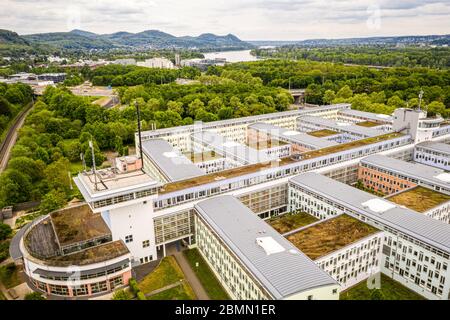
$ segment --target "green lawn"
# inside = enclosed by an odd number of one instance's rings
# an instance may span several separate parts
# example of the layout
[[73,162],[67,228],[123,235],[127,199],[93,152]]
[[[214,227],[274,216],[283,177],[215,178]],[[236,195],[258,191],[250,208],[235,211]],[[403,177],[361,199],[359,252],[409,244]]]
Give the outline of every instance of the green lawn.
[[[212,271],[197,249],[191,249],[183,252],[183,253],[187,259],[200,281],[208,295],[212,300],[228,300],[230,299],[228,295],[225,291]],[[195,266],[198,261],[198,267]]]
[[13,288],[14,287],[22,283],[18,270],[14,263],[10,263],[10,264],[0,267],[0,280],[7,289]]
[[[425,298],[409,289],[404,286],[398,282],[393,280],[387,276],[381,273],[381,287],[380,289],[383,296],[383,300],[424,300]],[[371,300],[371,296],[372,290],[367,289],[367,284],[366,280],[365,280],[345,291],[340,293],[340,300]]]
[[147,297],[147,300],[191,300],[195,299],[195,295],[192,290],[192,289],[187,283],[183,283],[183,284],[173,288],[164,291],[151,296]]
[[162,259],[158,267],[145,277],[142,281],[138,283],[138,287],[142,292],[143,294],[147,294],[153,291],[175,283],[181,280],[185,281],[182,286],[166,290],[153,296],[149,297],[149,299],[156,300],[169,300],[176,299],[174,300],[188,299],[192,300],[197,298],[196,297],[190,285],[186,281],[183,273],[181,269],[173,256],[169,256]]

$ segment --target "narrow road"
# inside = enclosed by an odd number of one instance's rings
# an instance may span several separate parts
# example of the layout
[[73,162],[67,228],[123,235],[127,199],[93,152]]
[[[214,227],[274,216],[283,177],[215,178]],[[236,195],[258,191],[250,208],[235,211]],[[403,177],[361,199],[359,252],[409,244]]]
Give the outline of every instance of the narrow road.
[[5,169],[9,160],[10,156],[10,152],[15,143],[17,139],[18,131],[23,125],[26,117],[32,108],[34,103],[29,103],[19,114],[16,118],[14,123],[9,130],[6,136],[4,141],[0,145],[0,173]]

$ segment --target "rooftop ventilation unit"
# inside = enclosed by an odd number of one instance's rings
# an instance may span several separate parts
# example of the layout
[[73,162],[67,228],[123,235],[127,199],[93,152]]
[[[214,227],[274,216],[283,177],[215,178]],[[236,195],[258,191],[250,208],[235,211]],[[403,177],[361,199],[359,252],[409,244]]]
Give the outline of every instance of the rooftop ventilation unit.
[[368,209],[377,213],[383,213],[387,211],[396,207],[397,206],[387,201],[380,199],[374,198],[362,203],[362,206]]
[[283,252],[285,251],[284,247],[281,246],[276,240],[271,237],[258,237],[260,238],[256,238],[256,242],[259,246],[263,248],[267,256],[268,255]]

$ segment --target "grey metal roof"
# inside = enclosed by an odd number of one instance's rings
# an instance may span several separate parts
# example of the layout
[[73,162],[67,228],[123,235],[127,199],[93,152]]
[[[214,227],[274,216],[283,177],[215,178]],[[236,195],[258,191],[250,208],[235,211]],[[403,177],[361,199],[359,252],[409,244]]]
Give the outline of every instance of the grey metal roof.
[[368,120],[378,121],[385,122],[391,122],[393,121],[393,117],[389,115],[380,114],[362,111],[351,109],[346,109],[339,111],[339,113],[340,114],[351,116],[364,118]]
[[[317,173],[309,172],[294,177],[290,181],[327,198],[346,207],[354,210],[359,213],[407,234],[447,252],[450,252],[450,225],[404,207],[399,206],[394,203],[330,178]],[[372,199],[381,199],[386,202],[395,206],[381,213],[375,212],[362,204]]]
[[379,130],[372,128],[365,127],[339,121],[336,121],[319,117],[311,116],[305,116],[298,119],[299,122],[309,122],[324,128],[329,128],[336,131],[341,132],[347,132],[353,134],[360,135],[366,137],[373,137],[382,134]]
[[271,159],[264,151],[260,151],[243,144],[234,141],[220,135],[214,132],[208,131],[202,131],[191,134],[193,140],[212,149],[216,152],[220,154],[225,157],[231,157],[238,161],[242,162],[244,164],[253,164],[257,163],[270,161]]
[[204,175],[205,173],[185,156],[179,152],[178,152],[166,141],[162,139],[155,139],[142,142],[143,153],[149,157],[162,173],[165,176],[172,182],[191,178]]
[[413,178],[438,186],[448,189],[450,188],[450,183],[438,178],[439,175],[448,175],[444,170],[440,169],[430,166],[419,163],[408,162],[401,160],[393,158],[388,157],[383,155],[376,154],[365,157],[361,161],[361,163],[368,164],[401,174],[402,175]]
[[430,141],[426,141],[428,142],[423,142],[416,145],[416,147],[420,147],[426,149],[440,153],[446,154],[450,155],[450,145],[445,143]]
[[[195,204],[195,209],[240,260],[253,275],[275,299],[282,299],[306,290],[323,286],[337,285],[337,282],[321,269],[310,259],[300,251],[281,235],[233,196],[219,196]],[[258,237],[271,237],[286,250],[284,251],[267,255],[264,249],[255,242]]]
[[266,123],[259,122],[254,124],[249,125],[248,127],[256,130],[264,132],[280,140],[307,146],[313,149],[318,149],[336,145],[338,144],[336,142],[327,140],[322,138],[315,137],[304,133],[297,132],[297,134],[293,131]]

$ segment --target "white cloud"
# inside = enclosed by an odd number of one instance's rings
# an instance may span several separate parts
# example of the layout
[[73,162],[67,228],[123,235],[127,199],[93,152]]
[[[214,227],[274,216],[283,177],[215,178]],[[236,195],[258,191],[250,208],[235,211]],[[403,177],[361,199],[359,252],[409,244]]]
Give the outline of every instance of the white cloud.
[[[44,32],[69,31],[72,25],[84,30],[100,33],[110,33],[118,31],[138,32],[148,29],[158,29],[176,35],[196,35],[206,32],[221,34],[233,33],[243,39],[252,40],[262,39],[295,40],[310,38],[332,38],[383,35],[424,34],[439,34],[450,33],[450,0],[338,0],[334,1],[324,0],[175,0],[77,0],[71,1],[49,0],[2,0],[1,28],[13,30],[21,34]],[[379,8],[379,26],[373,28],[373,11],[367,8]]]

